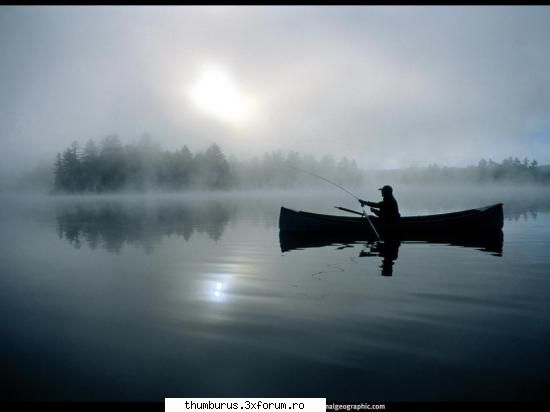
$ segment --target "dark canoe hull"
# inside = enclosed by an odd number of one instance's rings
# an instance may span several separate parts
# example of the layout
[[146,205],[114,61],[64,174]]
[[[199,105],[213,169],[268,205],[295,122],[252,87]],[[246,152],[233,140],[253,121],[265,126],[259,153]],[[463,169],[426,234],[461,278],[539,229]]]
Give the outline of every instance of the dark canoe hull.
[[[384,226],[377,217],[371,216],[370,221],[378,233],[383,238],[397,238],[401,240],[464,240],[498,236],[498,232],[502,233],[503,221],[503,214],[502,203],[496,205],[450,213],[420,216],[406,216],[401,218],[399,224],[389,228]],[[280,212],[279,227],[281,233],[286,239],[293,238],[301,238],[318,239],[322,241],[338,238],[343,240],[378,239],[373,229],[366,218],[317,214],[308,212],[296,211],[282,207]]]

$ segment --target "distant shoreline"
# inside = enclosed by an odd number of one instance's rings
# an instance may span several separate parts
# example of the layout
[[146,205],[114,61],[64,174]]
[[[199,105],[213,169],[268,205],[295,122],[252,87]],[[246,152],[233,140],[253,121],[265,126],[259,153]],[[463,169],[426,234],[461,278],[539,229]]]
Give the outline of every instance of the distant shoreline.
[[474,185],[511,187],[529,185],[541,187],[550,185],[550,165],[539,165],[537,161],[510,156],[500,162],[482,159],[474,166],[441,166],[436,163],[426,166],[417,166],[389,169],[367,170],[358,167],[355,160],[344,157],[338,159],[328,154],[320,158],[291,151],[284,153],[280,151],[271,152],[249,160],[242,160],[232,157],[228,158],[220,147],[214,143],[204,151],[194,153],[185,145],[177,151],[166,151],[150,138],[124,146],[116,135],[108,137],[97,143],[90,139],[83,148],[75,141],[49,164],[37,165],[34,169],[9,180],[6,176],[0,176],[0,191],[29,191],[82,194],[191,192],[264,190],[301,188],[312,189],[326,186],[328,181],[334,182],[343,187],[363,187],[384,185],[451,186]]

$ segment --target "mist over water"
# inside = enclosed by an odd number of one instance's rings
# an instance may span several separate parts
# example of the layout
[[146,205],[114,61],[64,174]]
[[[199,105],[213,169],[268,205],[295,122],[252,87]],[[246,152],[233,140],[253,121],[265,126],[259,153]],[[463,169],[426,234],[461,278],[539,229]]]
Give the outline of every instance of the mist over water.
[[[403,186],[394,190],[403,215],[443,212],[504,202],[503,253],[497,254],[479,247],[419,242],[400,242],[389,276],[384,270],[384,259],[376,245],[359,242],[282,251],[278,230],[279,207],[338,214],[333,205],[357,208],[352,197],[338,190],[302,192],[199,193],[191,195],[2,196],[0,248],[1,319],[3,324],[2,361],[8,374],[17,378],[3,388],[3,399],[107,400],[160,401],[167,396],[308,396],[352,400],[516,400],[547,399],[550,328],[550,313],[547,308],[550,259],[550,197],[545,189],[425,189]],[[357,194],[376,201],[380,193],[373,188]]]

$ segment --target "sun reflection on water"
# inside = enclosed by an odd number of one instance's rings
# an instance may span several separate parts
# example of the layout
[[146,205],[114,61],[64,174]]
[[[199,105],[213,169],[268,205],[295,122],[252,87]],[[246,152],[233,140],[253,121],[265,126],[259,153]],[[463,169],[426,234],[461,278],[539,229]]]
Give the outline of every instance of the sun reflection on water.
[[216,285],[216,290],[214,291],[214,295],[216,298],[220,298],[222,296],[221,292],[223,288],[223,283],[219,282],[217,282]]
[[206,280],[204,288],[205,294],[205,298],[209,301],[215,302],[219,303],[227,301],[227,274],[218,274],[209,274],[210,279]]

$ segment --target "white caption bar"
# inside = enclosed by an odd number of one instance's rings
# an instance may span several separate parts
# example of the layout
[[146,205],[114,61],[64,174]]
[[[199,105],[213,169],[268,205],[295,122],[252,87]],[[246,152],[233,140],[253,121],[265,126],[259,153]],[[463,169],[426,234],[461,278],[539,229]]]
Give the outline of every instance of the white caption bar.
[[205,412],[209,411],[228,412],[245,412],[274,411],[283,412],[287,411],[300,412],[326,412],[326,398],[165,398],[165,412]]

